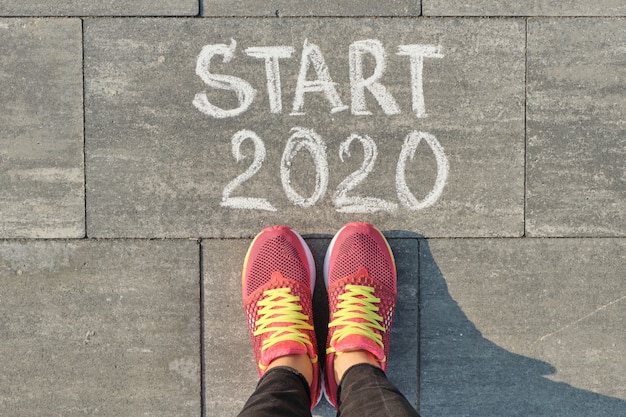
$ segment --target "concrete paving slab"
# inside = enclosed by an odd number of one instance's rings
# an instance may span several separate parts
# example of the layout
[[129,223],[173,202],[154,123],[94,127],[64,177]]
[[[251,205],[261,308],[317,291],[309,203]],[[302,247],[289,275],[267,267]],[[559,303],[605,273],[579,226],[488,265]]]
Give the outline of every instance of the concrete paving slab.
[[241,299],[241,270],[247,249],[251,241],[245,240],[216,240],[203,240],[204,306],[204,377],[206,382],[205,403],[206,415],[237,415],[255,388],[258,378],[244,311]]
[[84,206],[82,71],[81,21],[77,19],[42,20],[38,19],[0,19],[0,130],[0,230],[0,238],[72,238],[85,236]]
[[[242,408],[257,384],[258,378],[241,298],[241,269],[250,240],[222,240],[212,239],[203,241],[205,345],[206,415],[236,415]],[[415,406],[417,400],[418,350],[417,335],[418,313],[417,302],[418,244],[416,239],[389,239],[397,261],[399,292],[397,312],[394,320],[388,372],[390,378]],[[324,287],[322,269],[323,261],[330,239],[306,238],[318,267],[316,289],[314,294],[315,320],[318,337],[319,351],[324,351],[328,325],[327,295]],[[331,417],[337,412],[323,399],[313,412],[314,416]]]
[[626,236],[626,70],[623,65],[626,58],[626,19],[583,19],[530,19],[528,33],[528,98],[527,231],[530,236]]
[[164,416],[200,416],[200,394],[199,251],[197,241],[40,241],[5,241],[0,243],[0,350],[0,414],[8,416],[31,416],[54,415],[73,416],[96,415],[119,416],[143,415]]
[[383,229],[413,230],[429,236],[519,236],[523,235],[525,20],[442,19],[217,19],[203,20],[109,19],[85,21],[86,130],[88,235],[96,237],[252,237],[263,224],[287,223],[304,233],[332,233],[354,217],[373,222]]
[[512,0],[482,0],[469,2],[462,0],[423,0],[422,4],[423,14],[427,16],[626,16],[626,4],[621,0],[599,0],[595,1],[577,0],[556,1],[550,0],[528,0],[524,1]]
[[131,1],[123,0],[57,0],[52,2],[43,0],[20,0],[19,2],[11,0],[0,0],[0,16],[194,16],[199,14],[199,0],[135,0]]
[[626,244],[623,239],[546,239],[478,240],[422,240],[420,248],[421,381],[420,396],[422,414],[430,416],[492,416],[515,415],[552,416],[619,416],[626,410],[626,392],[624,382],[626,370],[626,283],[624,279]]
[[296,2],[289,0],[255,1],[242,0],[203,0],[203,16],[274,16],[278,17],[287,16],[419,16],[421,12],[421,0],[388,0],[384,2],[370,0],[357,3],[347,0],[311,0],[304,2]]

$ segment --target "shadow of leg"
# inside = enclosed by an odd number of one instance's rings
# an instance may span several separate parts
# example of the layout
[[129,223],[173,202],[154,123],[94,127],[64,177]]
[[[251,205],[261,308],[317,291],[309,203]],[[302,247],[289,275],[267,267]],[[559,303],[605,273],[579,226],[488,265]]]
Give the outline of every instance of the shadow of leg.
[[[450,295],[447,282],[431,253],[428,240],[421,240],[420,245],[420,269],[421,359],[420,404],[421,414],[426,417],[443,416],[472,416],[489,417],[518,416],[626,416],[626,401],[576,388],[564,383],[554,382],[544,377],[556,373],[556,369],[548,363],[509,352],[485,338]],[[466,260],[455,262],[455,276],[470,280],[488,279],[488,275],[476,276],[476,268],[472,271],[470,265],[462,265]],[[492,299],[492,303],[502,302],[502,299]],[[508,329],[509,333],[515,334],[515,329]],[[445,254],[452,256],[453,250]]]

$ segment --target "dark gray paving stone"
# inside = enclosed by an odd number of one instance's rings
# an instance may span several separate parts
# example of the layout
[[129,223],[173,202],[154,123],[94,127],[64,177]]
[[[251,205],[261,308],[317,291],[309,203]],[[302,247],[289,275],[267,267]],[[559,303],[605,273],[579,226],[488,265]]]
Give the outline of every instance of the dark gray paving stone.
[[[220,19],[200,20],[122,19],[85,21],[87,193],[88,235],[96,237],[252,237],[263,224],[286,223],[304,233],[332,233],[354,217],[376,223],[381,229],[413,231],[430,236],[517,236],[523,234],[525,21],[521,20],[438,19]],[[363,55],[363,75],[354,70],[355,100],[351,100],[349,50],[353,43],[353,68],[358,68],[358,49],[382,47],[386,53],[387,71],[376,90],[379,97],[387,97],[387,112],[401,112],[387,116],[371,92],[364,90],[365,103],[360,107],[358,80],[374,74],[375,60],[368,52]],[[267,85],[265,61],[247,54],[262,56],[262,50],[249,48],[275,45],[293,48],[293,58],[279,59],[283,100],[270,103]],[[370,136],[379,153],[370,175],[360,184],[353,174],[363,163],[363,149],[358,141],[351,143],[351,157],[338,158],[341,144],[353,134]],[[241,163],[234,158],[231,139],[241,132],[253,131],[264,145],[256,147],[260,170],[237,188],[231,184],[251,169],[255,148],[248,132],[239,148]],[[327,71],[336,84],[313,81],[319,77],[313,68],[299,78],[304,47],[313,56],[322,55],[327,66],[319,65],[320,74]],[[257,92],[249,109],[237,116],[220,118],[241,107],[233,88],[233,76]],[[207,55],[213,49],[233,50],[234,58],[225,64],[221,55],[212,58],[209,76],[207,64],[198,65],[205,82],[230,91],[208,86],[195,72],[199,54]],[[357,185],[346,196],[363,198],[355,207],[339,206],[334,195],[350,175]],[[294,138],[306,130],[319,134],[321,143],[308,142],[314,153]],[[426,132],[421,136],[414,160],[405,139],[412,132]],[[400,45],[427,45],[421,50],[438,57],[418,59],[418,46],[402,49],[414,57],[398,55]],[[385,200],[390,211],[367,213],[373,199]],[[337,92],[336,96],[304,91],[321,87]],[[235,208],[240,207],[271,208],[277,211]],[[437,161],[433,148],[445,155]],[[296,155],[290,160],[289,144]],[[353,115],[366,110],[372,115]],[[423,90],[417,80],[422,73]]]
[[555,239],[475,240],[424,240],[420,247],[421,382],[420,395],[422,414],[430,416],[498,416],[509,415],[562,416],[580,415],[593,416],[621,415],[626,408],[626,391],[622,380],[626,370],[626,335],[623,330],[626,325],[626,283],[624,279],[626,243],[623,239]]
[[85,232],[84,205],[83,136],[81,21],[76,19],[41,20],[31,19],[0,19],[0,143],[0,237],[7,238],[21,237],[34,238],[64,238],[83,237]]
[[124,0],[60,0],[51,1],[39,0],[22,0],[18,1],[8,0],[0,0],[0,16],[193,16],[199,13],[199,0],[134,0],[130,1]]
[[0,375],[0,414],[8,416],[33,416],[52,415],[75,416],[93,415],[124,416],[149,414],[155,416],[198,416],[200,412],[199,256],[198,243],[189,241],[158,242],[154,241],[5,241],[0,244],[0,353],[3,369]]
[[528,90],[527,231],[531,236],[626,236],[626,97],[626,70],[624,66],[626,55],[623,46],[626,42],[626,20],[622,19],[582,19],[554,20],[533,19],[529,21],[528,50]]
[[398,276],[398,301],[392,329],[392,335],[387,373],[389,378],[400,390],[415,408],[418,402],[419,346],[418,338],[419,326],[418,292],[419,260],[419,242],[414,239],[389,239],[390,245],[394,254]]
[[[258,380],[252,348],[241,298],[241,270],[250,240],[220,240],[212,239],[203,241],[205,327],[205,380],[211,382],[206,384],[206,415],[236,415],[242,408],[254,389]],[[388,371],[389,377],[415,406],[417,401],[418,351],[418,311],[417,304],[418,244],[416,239],[389,239],[397,262],[399,293],[396,315],[394,320]],[[327,296],[323,281],[322,267],[324,258],[330,239],[308,238],[307,242],[312,250],[318,270],[316,288],[314,295],[315,319],[319,345],[319,351],[323,352],[327,333],[326,328],[328,323]],[[327,417],[334,416],[337,412],[323,399],[312,414]]]
[[469,2],[462,0],[423,0],[422,4],[423,14],[427,16],[626,16],[626,4],[621,0],[599,0],[595,1],[575,0],[556,1],[552,0],[528,0],[524,1],[512,0],[482,0]]
[[420,0],[388,0],[383,2],[372,0],[358,2],[343,0],[311,0],[304,2],[296,2],[289,0],[255,1],[243,0],[203,0],[203,15],[208,16],[331,16],[419,16],[421,11]]

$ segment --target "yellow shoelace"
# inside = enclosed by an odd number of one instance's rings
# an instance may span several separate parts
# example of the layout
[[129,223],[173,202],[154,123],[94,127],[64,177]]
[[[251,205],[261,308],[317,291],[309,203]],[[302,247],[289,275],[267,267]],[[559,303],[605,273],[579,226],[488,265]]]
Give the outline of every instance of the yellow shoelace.
[[329,328],[334,327],[342,327],[335,330],[330,343],[331,347],[327,348],[327,353],[334,353],[337,351],[332,346],[337,342],[349,335],[358,334],[370,338],[383,349],[382,334],[376,332],[375,329],[384,333],[385,329],[381,324],[383,317],[376,313],[380,310],[377,305],[382,300],[374,296],[374,288],[365,286],[353,285],[346,285],[346,292],[339,296],[338,310],[334,315],[334,319],[329,324]]
[[[262,350],[264,351],[281,342],[286,341],[296,341],[308,346],[313,346],[309,338],[302,330],[314,330],[313,326],[307,323],[309,317],[301,312],[303,307],[299,305],[300,297],[292,295],[290,288],[280,288],[264,291],[264,298],[258,302],[258,306],[261,307],[258,313],[259,317],[256,322],[256,329],[253,336],[258,336],[269,332],[269,336],[263,341]],[[311,362],[315,362],[318,358],[314,358]],[[281,325],[274,325],[277,323],[281,323]],[[259,366],[264,367],[260,363]]]

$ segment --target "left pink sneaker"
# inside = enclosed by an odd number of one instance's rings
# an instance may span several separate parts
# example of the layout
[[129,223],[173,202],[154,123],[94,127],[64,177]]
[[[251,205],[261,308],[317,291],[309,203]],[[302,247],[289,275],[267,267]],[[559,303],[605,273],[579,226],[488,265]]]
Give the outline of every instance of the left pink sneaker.
[[317,343],[313,325],[312,306],[312,296],[315,285],[315,266],[310,249],[299,234],[286,226],[274,226],[265,229],[258,234],[250,246],[244,262],[242,277],[242,293],[259,376],[263,376],[273,360],[286,355],[305,354],[310,358],[313,368],[313,380],[311,388],[312,410],[321,397],[321,382],[317,350]]

